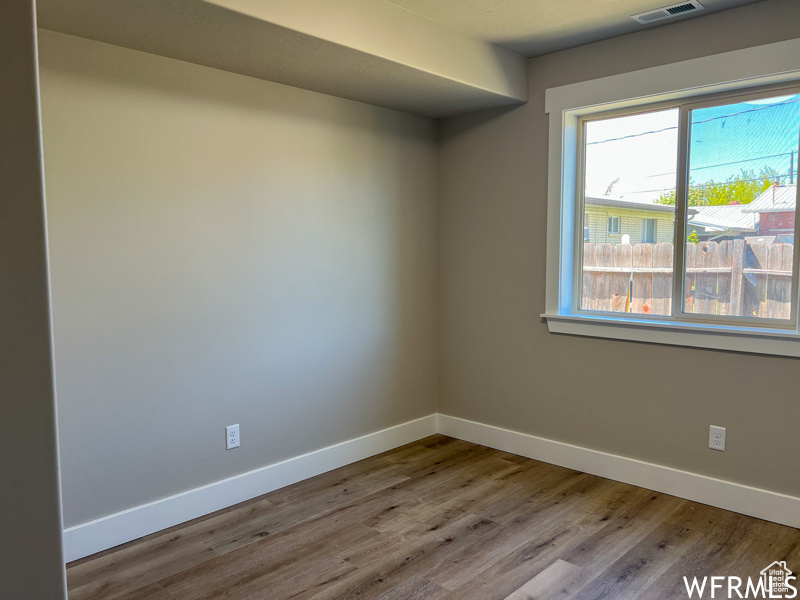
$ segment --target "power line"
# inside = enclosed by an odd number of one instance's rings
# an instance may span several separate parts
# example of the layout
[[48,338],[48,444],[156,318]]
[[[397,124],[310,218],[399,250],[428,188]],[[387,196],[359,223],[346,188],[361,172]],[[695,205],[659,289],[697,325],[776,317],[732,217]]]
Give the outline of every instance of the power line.
[[[800,102],[800,97],[793,100],[745,110],[728,115],[723,115],[699,121],[692,122],[692,125],[701,124],[709,122],[738,116],[749,113],[781,107],[795,103]],[[618,141],[673,130],[678,130],[677,126],[670,127],[633,134],[614,138],[610,138],[593,142],[587,142],[586,146],[600,144],[614,141]]]
[[615,138],[611,138],[594,142],[589,142],[585,145],[593,145],[633,138],[651,134],[660,133],[671,130],[676,130],[678,126],[674,126],[665,128],[662,129],[649,131]]
[[[744,183],[747,182],[762,181],[766,179],[772,180],[773,179],[784,179],[791,176],[786,172],[785,174],[777,174],[773,176],[765,177],[760,177],[749,179],[737,180],[735,181]],[[666,188],[647,190],[642,190],[629,192],[625,192],[628,194],[651,193],[669,191],[675,191],[676,187],[669,187],[671,188]],[[697,185],[690,185],[689,188],[704,188],[713,185],[720,185],[720,183],[714,182]],[[793,175],[797,175],[798,171],[793,171]]]
[[[699,167],[691,167],[689,171],[696,171],[719,167],[726,166],[765,159],[776,158],[797,154],[797,150],[789,151],[783,153],[757,157],[724,163]],[[676,172],[669,172],[667,173],[663,173],[647,176],[644,178],[650,178],[676,174]]]
[[773,108],[777,108],[799,102],[800,98],[796,98],[794,99],[779,103],[776,103],[751,109],[744,110],[739,112],[728,115],[724,115],[699,121],[693,121],[692,125],[702,124],[708,122],[715,120],[727,118],[749,113],[756,112]]

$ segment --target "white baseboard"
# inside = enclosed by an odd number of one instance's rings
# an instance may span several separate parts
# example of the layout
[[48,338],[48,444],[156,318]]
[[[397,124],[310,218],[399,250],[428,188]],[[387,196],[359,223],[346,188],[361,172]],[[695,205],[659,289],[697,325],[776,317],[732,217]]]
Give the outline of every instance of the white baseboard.
[[785,525],[800,528],[800,498],[786,495],[646,462],[555,441],[455,417],[439,414],[437,418],[438,433],[534,459],[626,483]]
[[72,561],[256,497],[269,492],[434,434],[437,429],[437,415],[434,414],[312,452],[172,496],[66,529],[64,533],[64,547],[66,562]]
[[331,446],[179,494],[66,529],[64,533],[65,560],[72,561],[239,503],[280,488],[437,433],[584,472],[646,488],[800,529],[800,498],[769,491],[564,443],[442,414],[434,414]]

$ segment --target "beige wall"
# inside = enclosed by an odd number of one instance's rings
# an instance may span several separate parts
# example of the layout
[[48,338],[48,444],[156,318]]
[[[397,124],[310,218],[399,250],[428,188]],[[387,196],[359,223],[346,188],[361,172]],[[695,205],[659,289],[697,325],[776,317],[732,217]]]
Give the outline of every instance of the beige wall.
[[[800,20],[800,1],[772,0],[535,59],[530,62],[531,102],[520,108],[489,111],[445,121],[441,129],[440,169],[440,412],[596,449],[796,495],[800,494],[797,460],[797,424],[800,420],[800,364],[798,360],[549,334],[539,315],[544,312],[548,130],[543,98],[546,88],[686,59],[796,37]],[[724,454],[706,449],[709,423],[728,427],[728,450]]]
[[[437,156],[433,121],[43,30],[41,37],[43,116],[65,520],[70,526],[435,412],[436,408],[436,310]],[[224,425],[241,424],[241,449],[224,450]]]
[[0,5],[0,180],[0,597],[4,600],[64,600],[66,596],[62,547],[52,350],[48,281],[47,248],[41,150],[40,119],[37,93],[36,38],[33,4],[30,0],[4,0]]

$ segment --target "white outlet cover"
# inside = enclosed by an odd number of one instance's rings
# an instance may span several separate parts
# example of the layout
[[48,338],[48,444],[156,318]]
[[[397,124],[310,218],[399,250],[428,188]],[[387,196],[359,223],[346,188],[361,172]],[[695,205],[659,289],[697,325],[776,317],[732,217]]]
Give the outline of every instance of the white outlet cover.
[[240,446],[240,438],[239,423],[234,425],[226,426],[226,449],[229,450]]
[[709,430],[709,448],[718,451],[725,451],[726,447],[726,428],[712,425]]

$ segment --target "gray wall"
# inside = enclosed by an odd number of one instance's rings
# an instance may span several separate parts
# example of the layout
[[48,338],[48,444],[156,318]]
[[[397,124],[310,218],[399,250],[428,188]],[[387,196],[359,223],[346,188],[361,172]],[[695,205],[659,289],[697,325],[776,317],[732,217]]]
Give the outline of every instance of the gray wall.
[[[799,36],[800,3],[795,0],[770,1],[538,58],[530,62],[530,103],[517,109],[491,111],[444,121],[441,129],[440,166],[440,412],[600,450],[800,496],[797,425],[800,420],[800,362],[790,359],[585,338],[551,335],[539,317],[544,311],[548,129],[543,105],[546,88]],[[728,450],[724,454],[706,449],[709,423],[728,427]]]
[[[49,32],[40,35],[58,394],[66,526],[70,526],[434,412],[438,395],[441,412],[793,494],[800,494],[794,459],[800,373],[795,360],[550,335],[538,316],[543,311],[547,142],[544,90],[548,87],[797,36],[800,5],[793,0],[772,1],[536,59],[530,63],[532,101],[524,107],[486,112],[442,122],[438,155],[433,121]],[[729,451],[723,454],[705,449],[708,423],[729,427]],[[242,424],[242,449],[225,452],[222,427],[233,422]],[[437,289],[437,227],[440,277]],[[47,427],[47,410],[37,425]]]
[[0,167],[0,598],[19,600],[57,600],[66,598],[61,536],[55,408],[47,267],[46,237],[39,112],[37,93],[36,42],[33,3],[29,0],[6,0],[0,4]]
[[[65,523],[70,526],[436,412],[437,159],[434,121],[42,30],[41,57],[44,136]],[[224,425],[240,423],[242,448],[224,450]]]

